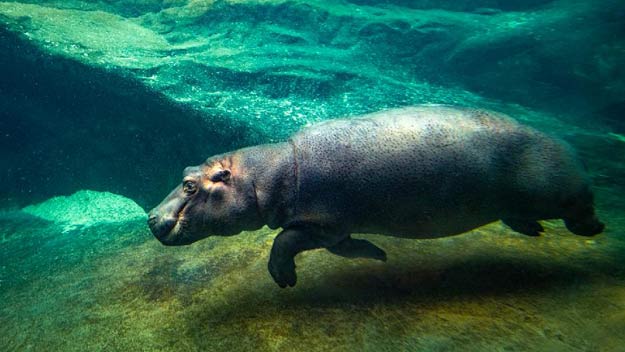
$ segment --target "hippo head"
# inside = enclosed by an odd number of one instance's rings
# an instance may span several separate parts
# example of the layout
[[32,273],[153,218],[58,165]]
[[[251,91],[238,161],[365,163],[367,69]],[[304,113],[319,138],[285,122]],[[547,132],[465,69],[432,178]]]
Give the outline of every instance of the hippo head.
[[184,170],[181,184],[174,189],[159,205],[150,211],[148,222],[150,228],[155,237],[165,245],[187,245],[211,235],[227,236],[236,234],[244,230],[256,229],[262,226],[259,216],[254,186],[249,176],[234,165],[231,156],[226,158],[208,159],[205,163],[195,167],[188,167]]

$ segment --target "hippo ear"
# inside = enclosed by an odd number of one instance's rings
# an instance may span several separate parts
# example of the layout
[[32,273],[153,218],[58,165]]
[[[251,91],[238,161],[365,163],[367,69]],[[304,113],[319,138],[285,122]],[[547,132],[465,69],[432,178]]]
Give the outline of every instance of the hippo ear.
[[224,170],[219,170],[215,172],[210,176],[210,180],[213,182],[223,182],[225,183],[229,181],[231,174],[230,170],[228,169],[222,169]]

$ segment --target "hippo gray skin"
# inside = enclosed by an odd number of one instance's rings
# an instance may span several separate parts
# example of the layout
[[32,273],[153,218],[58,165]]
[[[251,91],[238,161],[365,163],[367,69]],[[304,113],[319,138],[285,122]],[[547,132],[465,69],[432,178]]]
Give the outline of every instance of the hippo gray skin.
[[305,129],[284,142],[250,147],[211,157],[202,164],[184,169],[182,182],[149,215],[148,223],[154,235],[165,245],[186,245],[211,235],[228,236],[267,225],[272,229],[283,228],[274,240],[268,265],[270,274],[280,287],[294,286],[296,282],[294,257],[300,252],[323,247],[332,253],[349,258],[359,257],[386,260],[386,253],[369,241],[351,238],[351,233],[373,233],[405,238],[433,238],[456,235],[500,219],[513,230],[529,236],[537,236],[544,230],[537,220],[548,219],[563,219],[567,228],[576,235],[589,236],[600,233],[604,227],[595,215],[589,180],[570,147],[496,112],[440,106],[418,106],[379,112],[355,118],[326,121]]

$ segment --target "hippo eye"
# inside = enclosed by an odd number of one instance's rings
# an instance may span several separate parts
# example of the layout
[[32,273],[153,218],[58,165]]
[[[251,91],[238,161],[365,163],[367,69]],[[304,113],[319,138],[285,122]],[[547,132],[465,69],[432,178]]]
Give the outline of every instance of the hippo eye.
[[184,181],[183,186],[183,190],[186,194],[190,195],[196,192],[197,191],[197,187],[196,182],[192,181]]

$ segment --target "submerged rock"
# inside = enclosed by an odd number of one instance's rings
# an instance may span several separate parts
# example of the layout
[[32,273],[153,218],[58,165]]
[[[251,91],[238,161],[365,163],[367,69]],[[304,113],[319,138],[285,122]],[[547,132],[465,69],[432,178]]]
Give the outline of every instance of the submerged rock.
[[447,97],[434,83],[448,89],[459,85],[493,98],[504,98],[538,107],[562,111],[561,99],[587,97],[574,106],[592,112],[621,100],[625,87],[625,77],[618,68],[625,55],[622,51],[623,40],[613,34],[622,32],[623,7],[615,0],[601,2],[537,0],[533,1],[354,1],[350,2],[246,1],[145,1],[96,3],[76,0],[39,2],[35,4],[15,2],[0,3],[0,23],[48,53],[63,56],[85,64],[123,73],[170,98],[207,114],[218,113],[263,132],[271,138],[288,135],[295,128],[315,120],[419,102],[450,102],[477,103],[468,96]]
[[87,190],[81,190],[69,196],[61,196],[52,198],[42,203],[28,206],[22,209],[22,211],[31,215],[50,221],[54,222],[63,227],[63,232],[67,232],[80,227],[87,227],[109,223],[133,221],[146,218],[146,212],[132,200],[119,195],[107,192],[99,192]]
[[[625,92],[625,75],[620,65],[625,59],[622,19],[625,10],[619,0],[598,2],[545,0],[519,1],[478,0],[472,1],[377,1],[357,0],[341,2],[309,1],[227,1],[145,0],[135,1],[27,0],[0,3],[0,83],[0,130],[0,145],[11,153],[0,166],[9,171],[0,178],[1,197],[10,202],[39,201],[54,194],[66,194],[79,189],[107,189],[131,197],[145,207],[153,206],[178,176],[172,172],[210,155],[239,147],[283,139],[297,129],[320,120],[421,103],[440,103],[492,108],[506,112],[508,102],[563,117],[576,124],[591,115],[621,133],[625,127],[619,118]],[[127,168],[140,177],[128,177]],[[151,187],[143,187],[147,178]]]

